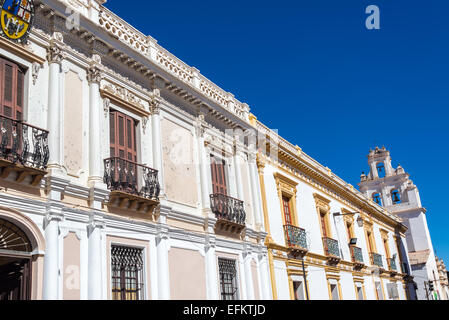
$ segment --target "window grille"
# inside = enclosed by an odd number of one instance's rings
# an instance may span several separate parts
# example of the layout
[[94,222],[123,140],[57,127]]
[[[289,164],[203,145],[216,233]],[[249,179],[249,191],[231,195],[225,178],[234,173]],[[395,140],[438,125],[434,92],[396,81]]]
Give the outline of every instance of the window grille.
[[387,286],[388,293],[389,297],[389,299],[399,299],[398,288],[397,290],[397,285],[393,283],[388,283]]
[[112,246],[111,251],[112,277],[112,300],[144,300],[143,289],[144,286],[143,281],[143,249],[121,246]]
[[238,300],[237,272],[236,267],[236,261],[227,259],[220,258],[218,259],[219,265],[220,280],[221,294],[222,300]]

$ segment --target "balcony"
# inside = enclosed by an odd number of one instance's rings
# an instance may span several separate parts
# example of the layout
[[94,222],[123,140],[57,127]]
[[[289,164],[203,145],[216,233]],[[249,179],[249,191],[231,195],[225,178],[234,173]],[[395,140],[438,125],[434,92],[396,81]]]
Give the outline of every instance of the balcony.
[[323,243],[325,255],[327,256],[328,260],[328,262],[332,264],[336,264],[340,262],[341,259],[338,241],[330,238],[324,237],[323,238]]
[[228,232],[240,234],[245,227],[246,215],[244,208],[244,202],[240,200],[233,198],[223,194],[211,194],[210,196],[211,210],[215,215],[217,219],[216,228],[219,230],[223,230]]
[[371,253],[371,264],[380,268],[383,268],[382,256],[379,254],[375,253]]
[[160,187],[158,179],[158,171],[148,167],[118,157],[114,157],[104,160],[105,171],[104,172],[104,181],[111,192],[109,201],[109,205],[118,207],[122,209],[133,210],[140,212],[147,213],[153,210],[153,208],[159,204],[159,199]]
[[298,256],[304,256],[308,252],[308,248],[306,235],[306,231],[303,229],[295,226],[289,225],[285,225],[284,228],[287,245],[291,254],[295,257]]
[[395,273],[397,273],[397,269],[396,260],[392,258],[389,258],[388,257],[387,262],[388,260],[389,270]]
[[33,186],[37,185],[47,173],[47,165],[49,158],[48,138],[49,132],[23,122],[6,117],[0,115],[0,178],[7,178],[12,172],[16,172],[15,181],[19,183],[26,180]]
[[354,246],[350,246],[350,250],[353,264],[356,269],[360,269],[364,267],[364,262],[363,258],[362,249],[358,247]]

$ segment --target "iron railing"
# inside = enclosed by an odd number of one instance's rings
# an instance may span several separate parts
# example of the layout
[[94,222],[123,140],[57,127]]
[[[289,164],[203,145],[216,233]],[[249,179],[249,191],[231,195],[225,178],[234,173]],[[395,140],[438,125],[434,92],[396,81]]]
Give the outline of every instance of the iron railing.
[[309,249],[308,248],[306,235],[306,231],[303,229],[295,226],[289,225],[285,225],[284,228],[288,247],[295,248]]
[[14,120],[10,118],[0,115],[0,158],[14,163],[18,162],[25,166],[46,170],[49,157],[48,137],[49,132],[43,129],[30,125],[19,120]]
[[371,253],[371,261],[372,265],[374,265],[383,268],[383,264],[382,257],[380,254],[376,253]]
[[104,173],[104,181],[110,190],[115,191],[120,191],[149,199],[156,200],[158,199],[160,191],[160,187],[158,179],[158,171],[143,165],[135,163],[131,161],[115,157],[112,158],[106,159],[104,161],[105,168]]
[[354,246],[350,246],[351,255],[352,259],[353,262],[358,263],[364,263],[363,257],[362,250],[361,248]]
[[340,254],[339,245],[338,241],[330,238],[324,237],[323,238],[323,242],[325,254],[328,256],[333,256],[340,257]]
[[211,209],[218,219],[222,219],[242,225],[244,225],[246,220],[246,214],[244,208],[244,202],[240,200],[233,198],[223,194],[210,194]]
[[390,269],[390,270],[397,271],[397,269],[396,260],[393,258],[389,258],[388,261]]

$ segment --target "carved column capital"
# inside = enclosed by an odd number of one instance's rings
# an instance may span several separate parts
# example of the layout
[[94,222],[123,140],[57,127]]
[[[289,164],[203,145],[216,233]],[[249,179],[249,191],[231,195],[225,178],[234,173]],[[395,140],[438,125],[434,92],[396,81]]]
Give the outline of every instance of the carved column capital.
[[61,64],[62,60],[66,57],[66,53],[64,52],[60,43],[56,40],[52,40],[49,47],[47,47],[47,61],[50,63],[54,63]]
[[94,64],[92,64],[89,68],[87,74],[87,79],[89,83],[90,84],[94,83],[99,85],[102,79],[102,71],[98,65]]

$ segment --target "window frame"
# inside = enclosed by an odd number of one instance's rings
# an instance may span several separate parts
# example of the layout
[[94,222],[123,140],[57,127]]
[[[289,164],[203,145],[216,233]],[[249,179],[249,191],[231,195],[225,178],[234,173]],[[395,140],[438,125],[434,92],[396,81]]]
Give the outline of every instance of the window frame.
[[[14,61],[1,56],[0,57],[0,115],[15,120],[24,121],[25,117],[24,110],[25,112],[26,94],[26,79],[28,68],[24,67],[18,63]],[[6,74],[5,75],[6,65],[8,65],[12,68],[11,83],[12,83],[11,90],[11,100],[5,100],[5,85],[6,81],[4,81]],[[18,94],[19,88],[21,85],[21,105],[19,105],[18,100],[19,95]],[[7,115],[5,111],[5,107],[11,108],[11,115]],[[22,79],[19,87],[19,74],[21,74]],[[20,112],[20,117],[16,116]]]
[[[217,259],[218,275],[220,295],[220,300],[225,301],[232,301],[239,300],[240,298],[240,291],[241,289],[239,284],[240,284],[238,265],[239,265],[238,261],[236,258],[232,258],[224,256],[218,256]],[[224,283],[222,280],[222,270],[220,270],[220,260],[234,263],[235,271],[235,273],[231,283],[232,287],[235,291],[232,295],[233,295],[233,299],[223,299],[225,295],[229,297],[230,293],[226,293],[224,289]]]
[[[125,301],[142,301],[146,300],[149,293],[148,291],[149,289],[147,283],[147,266],[146,262],[147,250],[145,246],[131,245],[123,243],[115,242],[111,242],[109,247],[110,257],[110,279],[109,277],[110,288],[109,292],[111,300],[114,300],[113,275],[114,274],[112,256],[112,251],[113,247],[121,247],[140,250],[141,252],[142,264],[142,268],[138,272],[140,273],[141,287],[140,292],[140,296],[138,299],[130,300],[124,300]],[[116,301],[123,301],[121,298]],[[124,285],[120,282],[120,286]],[[137,285],[140,283],[136,283]],[[126,287],[126,281],[125,284]]]

